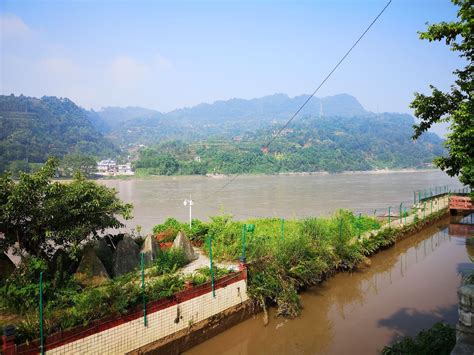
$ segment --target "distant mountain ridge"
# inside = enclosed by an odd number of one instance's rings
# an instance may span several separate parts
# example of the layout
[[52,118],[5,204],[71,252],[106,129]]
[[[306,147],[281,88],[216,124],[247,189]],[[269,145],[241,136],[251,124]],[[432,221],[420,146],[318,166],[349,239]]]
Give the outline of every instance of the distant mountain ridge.
[[[183,169],[181,173],[204,172],[202,165],[191,164],[186,160],[198,154],[207,159],[207,172],[218,172],[247,171],[241,164],[251,167],[253,163],[247,159],[261,160],[260,147],[269,140],[307,99],[309,95],[302,95],[291,98],[283,93],[252,99],[232,99],[209,104],[205,103],[164,113],[139,107],[107,107],[98,111],[82,109],[67,98],[45,97],[40,99],[22,96],[0,96],[0,170],[6,169],[11,162],[42,163],[50,154],[61,158],[68,153],[80,153],[98,157],[115,157],[136,152],[140,145],[152,147],[171,141],[185,142],[189,146],[185,155],[169,150],[185,166],[189,165],[191,170]],[[406,114],[392,113],[376,114],[365,110],[355,97],[346,94],[320,98],[313,97],[288,128],[274,144],[273,158],[265,159],[248,171],[253,172],[282,171],[317,171],[321,169],[330,171],[359,170],[383,167],[417,167],[427,165],[434,156],[443,153],[442,140],[434,134],[428,133],[414,145],[412,139],[414,118]],[[243,154],[238,147],[244,144],[254,155]],[[152,154],[160,154],[160,149],[151,150]],[[232,166],[223,168],[232,159]]]
[[[216,101],[212,103],[204,103],[191,107],[177,109],[166,113],[137,107],[107,107],[93,113],[102,119],[94,119],[94,123],[101,132],[109,134],[122,145],[133,143],[151,144],[167,139],[201,140],[209,137],[222,136],[231,137],[245,132],[263,128],[271,124],[282,122],[290,117],[307,99],[309,95],[296,96],[292,98],[285,94],[280,93],[252,99],[234,99]],[[356,117],[369,114],[358,101],[355,97],[347,94],[340,94],[321,98],[313,97],[301,112],[300,116]]]
[[97,156],[109,156],[119,154],[119,149],[96,129],[89,118],[90,112],[78,106],[66,98],[48,97],[36,98],[10,95],[6,96],[1,95],[0,100],[0,172],[8,168],[9,164],[16,161],[24,161],[30,163],[42,163],[50,156],[55,156],[60,158],[69,153],[79,153]]

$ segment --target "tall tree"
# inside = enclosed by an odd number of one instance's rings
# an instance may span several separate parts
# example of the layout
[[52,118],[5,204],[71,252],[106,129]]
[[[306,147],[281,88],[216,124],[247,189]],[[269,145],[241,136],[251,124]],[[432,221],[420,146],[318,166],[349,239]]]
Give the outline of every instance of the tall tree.
[[62,247],[66,250],[73,251],[83,241],[94,236],[98,237],[100,232],[110,228],[116,228],[124,226],[117,217],[130,218],[132,205],[124,203],[116,197],[116,191],[94,182],[88,181],[81,175],[77,174],[71,183],[52,182],[58,167],[58,161],[50,158],[43,168],[36,172],[30,174],[22,173],[18,182],[14,182],[9,174],[0,175],[0,231],[4,236],[0,241],[0,252],[5,251],[10,247],[15,246],[20,252],[47,258],[57,247]]
[[458,8],[458,22],[445,22],[429,25],[426,32],[420,32],[420,39],[431,41],[444,41],[453,51],[458,52],[460,57],[466,59],[466,66],[453,72],[457,77],[449,92],[442,92],[432,85],[430,85],[432,93],[428,96],[415,92],[415,98],[410,107],[415,110],[415,116],[420,119],[420,123],[414,126],[415,132],[413,138],[417,139],[435,123],[442,122],[450,122],[450,132],[445,143],[448,152],[448,156],[440,156],[435,159],[435,164],[451,176],[458,176],[461,182],[474,188],[474,104],[472,98],[474,91],[474,0],[451,0]]

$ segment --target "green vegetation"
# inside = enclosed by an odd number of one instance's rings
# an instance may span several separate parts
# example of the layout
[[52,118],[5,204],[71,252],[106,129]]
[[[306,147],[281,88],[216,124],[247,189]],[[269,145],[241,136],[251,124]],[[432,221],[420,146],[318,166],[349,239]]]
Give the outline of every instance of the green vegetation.
[[459,180],[466,185],[474,188],[474,137],[474,103],[473,99],[474,85],[473,75],[474,69],[474,27],[472,22],[474,17],[474,8],[472,0],[452,0],[454,4],[458,6],[458,21],[449,23],[443,22],[436,24],[429,25],[427,31],[420,33],[420,39],[431,41],[444,41],[452,51],[458,52],[460,57],[466,60],[466,67],[453,72],[457,77],[454,85],[450,87],[450,92],[445,93],[430,85],[432,92],[430,96],[415,93],[415,98],[411,105],[421,122],[414,126],[415,130],[414,138],[417,139],[433,125],[438,122],[449,122],[451,131],[447,136],[445,144],[448,152],[447,156],[440,156],[435,159],[435,164],[451,176],[459,176]]
[[417,336],[413,338],[408,336],[390,346],[386,346],[382,351],[382,355],[429,355],[433,354],[442,355],[449,355],[454,347],[456,342],[456,333],[454,328],[444,323],[435,323],[431,329],[421,331]]
[[132,205],[124,203],[117,198],[116,191],[90,181],[78,174],[71,183],[61,183],[52,181],[58,166],[58,160],[50,159],[41,169],[34,173],[28,174],[22,173],[18,182],[14,182],[9,174],[0,175],[0,233],[4,233],[4,238],[0,238],[0,252],[6,251],[11,247],[15,247],[18,253],[24,253],[49,260],[55,248],[61,248],[74,258],[76,251],[81,243],[93,237],[98,238],[99,233],[109,228],[118,228],[124,226],[116,217],[131,218]]
[[88,111],[76,106],[71,100],[53,97],[44,97],[40,99],[14,95],[6,96],[0,95],[0,173],[6,170],[28,172],[31,168],[31,163],[44,163],[50,155],[61,158],[67,154],[81,154],[100,157],[113,156],[119,155],[119,150],[108,140],[97,131],[88,119]]
[[417,168],[426,167],[435,156],[443,153],[441,139],[432,134],[422,138],[415,144],[411,139],[413,119],[406,115],[385,114],[380,116],[363,116],[355,118],[334,117],[330,118],[303,118],[297,122],[271,145],[268,154],[261,153],[262,145],[271,138],[275,127],[266,128],[244,135],[241,142],[210,140],[200,143],[187,143],[179,141],[164,142],[154,147],[142,149],[139,154],[139,159],[134,163],[138,175],[171,175],[256,173],[303,172],[325,171],[338,172],[349,170],[360,171],[381,168]]

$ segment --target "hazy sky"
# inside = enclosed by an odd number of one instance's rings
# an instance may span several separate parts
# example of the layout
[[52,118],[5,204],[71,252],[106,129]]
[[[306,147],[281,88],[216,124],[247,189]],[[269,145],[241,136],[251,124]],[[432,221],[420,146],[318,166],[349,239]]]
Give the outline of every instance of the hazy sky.
[[[1,0],[0,5],[1,37],[1,93],[34,96],[53,95],[67,97],[84,107],[98,109],[104,106],[141,106],[166,111],[185,106],[235,97],[250,98],[281,92],[293,96],[311,92],[385,4],[386,0],[354,1],[91,1],[41,1]],[[410,112],[408,105],[415,91],[426,91],[430,82],[445,90],[453,81],[452,71],[463,63],[444,45],[425,42],[418,39],[417,31],[425,29],[425,23],[456,19],[456,8],[447,0],[394,0],[386,12],[317,96],[347,93],[355,96],[368,110]]]

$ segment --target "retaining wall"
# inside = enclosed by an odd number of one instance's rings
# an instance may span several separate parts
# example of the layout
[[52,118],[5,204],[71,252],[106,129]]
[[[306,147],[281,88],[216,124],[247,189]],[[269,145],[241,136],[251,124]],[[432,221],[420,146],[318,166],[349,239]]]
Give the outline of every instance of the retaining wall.
[[[248,299],[247,290],[246,269],[243,267],[242,271],[228,275],[216,281],[215,286],[215,296],[213,296],[211,284],[209,283],[182,291],[169,298],[147,303],[147,326],[144,325],[143,310],[137,310],[122,316],[99,320],[83,327],[78,327],[46,337],[45,342],[45,349],[47,354],[122,354],[133,351],[137,352],[140,348],[177,333],[204,321],[234,307],[247,303]],[[37,340],[29,344],[23,344],[4,350],[4,354],[37,354],[39,350],[39,341]]]

